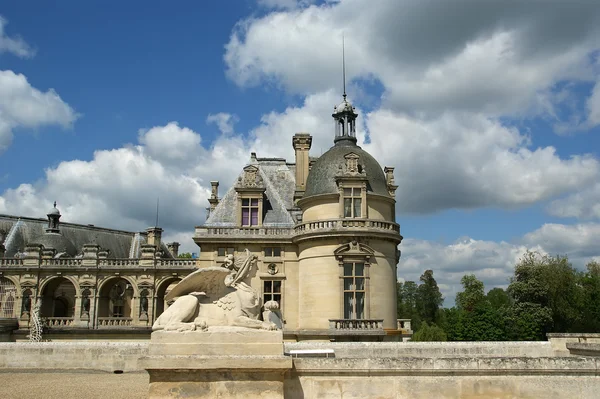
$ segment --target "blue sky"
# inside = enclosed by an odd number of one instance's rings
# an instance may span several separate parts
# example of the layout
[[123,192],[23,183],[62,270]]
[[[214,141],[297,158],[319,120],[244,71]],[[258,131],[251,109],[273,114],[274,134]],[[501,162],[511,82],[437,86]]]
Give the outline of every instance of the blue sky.
[[404,237],[399,277],[412,280],[431,267],[451,305],[463,273],[473,272],[490,287],[506,285],[515,262],[526,248],[552,254],[567,254],[578,267],[599,256],[600,198],[600,4],[592,0],[572,3],[541,0],[509,4],[505,2],[361,0],[327,1],[296,0],[180,1],[174,4],[156,1],[61,1],[59,6],[41,1],[20,0],[0,7],[0,213],[42,217],[55,199],[65,220],[140,231],[153,223],[156,196],[161,198],[161,219],[168,238],[182,242],[184,250],[193,250],[193,227],[203,222],[210,180],[219,179],[225,190],[254,150],[261,156],[284,156],[292,161],[291,135],[304,130],[315,136],[311,154],[318,155],[332,144],[331,110],[341,97],[341,35],[346,37],[348,94],[360,113],[359,135],[365,148],[385,165],[396,166],[398,217]]

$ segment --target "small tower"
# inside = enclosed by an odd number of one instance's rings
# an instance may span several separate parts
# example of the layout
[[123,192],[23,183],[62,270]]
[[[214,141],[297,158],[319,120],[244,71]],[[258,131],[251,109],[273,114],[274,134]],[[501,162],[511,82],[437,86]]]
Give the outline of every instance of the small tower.
[[51,209],[47,215],[48,219],[48,227],[46,228],[46,232],[49,233],[59,233],[59,220],[61,217],[61,215],[59,211],[56,207],[56,201],[54,201],[53,208]]

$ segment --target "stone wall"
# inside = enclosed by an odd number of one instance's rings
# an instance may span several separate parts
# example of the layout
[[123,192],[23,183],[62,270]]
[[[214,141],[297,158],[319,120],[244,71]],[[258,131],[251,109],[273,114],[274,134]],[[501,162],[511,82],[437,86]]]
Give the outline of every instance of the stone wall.
[[138,358],[147,354],[149,342],[140,343],[130,342],[48,342],[34,343],[28,342],[18,343],[0,343],[0,369],[42,369],[55,371],[60,370],[97,370],[113,372],[119,370],[126,372],[131,371],[140,371],[143,369],[138,364]]
[[[293,357],[293,368],[286,376],[284,386],[285,398],[411,398],[512,398],[516,397],[595,398],[600,390],[600,358],[567,356],[556,356],[550,342],[395,343],[391,342],[373,343],[350,342],[346,343],[284,343],[285,352],[301,349],[334,349],[335,357]],[[0,371],[13,370],[40,369],[49,372],[75,370],[140,372],[142,368],[137,359],[147,355],[149,342],[89,342],[0,343]]]
[[407,358],[345,359],[303,358],[294,360],[294,367],[285,380],[285,398],[393,398],[397,399],[492,398],[502,399],[517,398],[569,398],[588,399],[597,398],[600,382],[598,363],[594,358],[457,358]]
[[558,355],[563,356],[569,356],[570,353],[566,346],[567,343],[591,343],[600,344],[600,333],[548,333],[547,336],[550,343],[554,352]]

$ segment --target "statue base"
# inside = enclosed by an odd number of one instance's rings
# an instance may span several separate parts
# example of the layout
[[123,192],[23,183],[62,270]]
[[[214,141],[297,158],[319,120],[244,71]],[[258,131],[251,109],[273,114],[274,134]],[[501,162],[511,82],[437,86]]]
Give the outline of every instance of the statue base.
[[173,332],[157,331],[152,333],[148,356],[141,358],[142,365],[150,375],[149,398],[264,398],[283,398],[285,373],[292,368],[292,359],[283,355],[283,336],[281,331],[268,331],[234,327],[211,327],[206,331]]

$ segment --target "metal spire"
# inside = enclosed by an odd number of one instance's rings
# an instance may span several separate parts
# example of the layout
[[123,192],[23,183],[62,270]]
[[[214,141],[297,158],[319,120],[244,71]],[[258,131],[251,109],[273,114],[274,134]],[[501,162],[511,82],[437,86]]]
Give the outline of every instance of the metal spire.
[[155,227],[158,227],[159,217],[159,197],[157,197],[156,214],[156,222]]
[[344,34],[342,37],[342,41],[343,59],[343,97],[345,101],[346,99],[346,83],[345,64],[345,43]]

